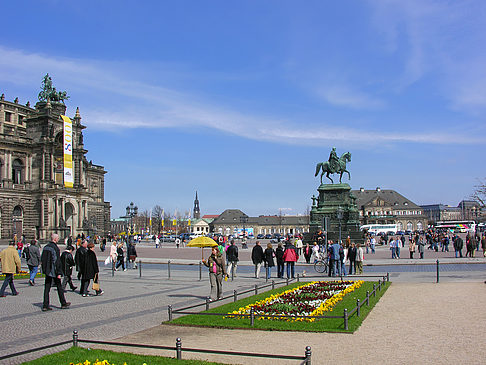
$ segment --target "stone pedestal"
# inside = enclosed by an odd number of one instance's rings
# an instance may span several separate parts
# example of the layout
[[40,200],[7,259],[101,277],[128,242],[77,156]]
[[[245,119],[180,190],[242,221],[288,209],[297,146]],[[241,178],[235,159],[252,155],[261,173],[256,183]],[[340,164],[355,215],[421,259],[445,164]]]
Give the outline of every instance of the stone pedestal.
[[[310,214],[310,238],[314,237],[315,233],[322,229],[323,233],[327,229],[327,240],[339,241],[339,228],[341,223],[341,235],[343,242],[349,235],[352,242],[359,243],[363,243],[363,237],[362,233],[359,229],[360,225],[359,220],[359,212],[356,203],[356,199],[351,192],[351,187],[345,183],[340,184],[321,184],[318,189],[319,195],[317,199],[317,206],[314,202]],[[338,210],[342,210],[342,220],[338,218]]]

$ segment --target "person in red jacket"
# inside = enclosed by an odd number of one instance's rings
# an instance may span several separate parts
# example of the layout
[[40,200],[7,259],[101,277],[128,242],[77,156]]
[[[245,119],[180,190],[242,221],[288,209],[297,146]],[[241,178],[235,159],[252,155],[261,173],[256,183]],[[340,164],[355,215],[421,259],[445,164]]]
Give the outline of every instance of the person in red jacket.
[[296,248],[289,240],[287,244],[285,249],[283,258],[287,265],[287,278],[295,278],[295,262],[298,261],[298,256]]

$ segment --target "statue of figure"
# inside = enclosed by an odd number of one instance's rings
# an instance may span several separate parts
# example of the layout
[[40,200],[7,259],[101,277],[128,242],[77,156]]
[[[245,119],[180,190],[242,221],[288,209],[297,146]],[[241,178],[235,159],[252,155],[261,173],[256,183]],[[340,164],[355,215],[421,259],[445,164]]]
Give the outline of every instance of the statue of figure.
[[339,182],[342,183],[342,175],[346,172],[348,175],[349,180],[350,178],[350,173],[346,169],[346,163],[351,161],[351,153],[349,152],[344,153],[338,158],[334,147],[330,154],[329,161],[324,162],[316,164],[316,169],[315,176],[317,176],[322,168],[320,179],[322,185],[322,178],[325,172],[327,178],[331,180],[332,183],[334,183],[332,179],[329,175],[334,173],[340,174],[340,178]]
[[331,173],[335,173],[337,172],[339,159],[336,152],[336,148],[334,147],[333,147],[330,153],[329,160],[328,160],[331,171]]
[[61,101],[64,105],[64,100],[70,99],[66,91],[58,92],[54,86],[53,88],[52,80],[48,73],[43,78],[41,89],[42,89],[38,96],[39,101],[43,102],[47,102],[48,99],[55,103],[60,103]]
[[318,206],[316,204],[317,199],[318,200],[317,196],[316,198],[314,194],[311,199],[312,199],[313,203],[312,205],[314,206]]

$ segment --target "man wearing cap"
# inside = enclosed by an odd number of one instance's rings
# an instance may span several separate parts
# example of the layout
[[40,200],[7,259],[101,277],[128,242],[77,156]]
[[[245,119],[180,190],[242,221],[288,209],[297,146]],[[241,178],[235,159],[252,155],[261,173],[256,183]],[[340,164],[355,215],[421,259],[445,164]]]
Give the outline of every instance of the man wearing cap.
[[1,252],[0,251],[0,256],[2,271],[5,275],[5,278],[2,286],[0,290],[0,297],[5,297],[5,290],[8,284],[9,285],[13,296],[15,296],[19,294],[15,288],[13,281],[13,277],[15,273],[19,273],[21,268],[21,263],[20,258],[16,249],[15,248],[15,242],[11,241],[8,247]]
[[62,270],[62,266],[60,258],[60,250],[56,243],[59,241],[59,235],[54,232],[51,236],[51,240],[44,248],[41,256],[42,268],[45,275],[44,297],[42,311],[48,311],[53,309],[49,305],[49,295],[52,284],[56,286],[61,306],[61,309],[66,309],[70,306],[71,302],[66,302],[61,282]]

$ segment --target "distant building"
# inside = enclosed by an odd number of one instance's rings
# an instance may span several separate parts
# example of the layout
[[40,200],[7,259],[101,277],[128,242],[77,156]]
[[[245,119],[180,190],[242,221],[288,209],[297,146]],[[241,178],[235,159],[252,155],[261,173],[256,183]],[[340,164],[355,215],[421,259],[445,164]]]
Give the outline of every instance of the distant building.
[[60,115],[66,114],[66,106],[61,102],[47,100],[38,102],[33,109],[29,104],[20,105],[17,97],[13,102],[6,101],[3,93],[0,99],[0,238],[12,239],[15,234],[19,237],[22,233],[29,239],[37,238],[43,240],[48,239],[53,232],[59,233],[62,237],[81,234],[88,235],[105,235],[110,229],[110,204],[104,200],[104,176],[106,172],[104,167],[87,161],[83,138],[83,131],[86,127],[81,124],[81,116],[78,108],[72,120],[72,159],[73,187],[66,187],[64,181],[64,126]]
[[449,221],[462,220],[463,216],[460,208],[442,204],[433,204],[429,205],[422,205],[421,207],[423,208],[425,216],[426,216],[429,224],[433,224],[439,221]]
[[196,190],[196,194],[194,202],[193,214],[193,218],[198,219],[200,218],[200,210],[198,196],[197,192]]
[[210,226],[212,232],[227,235],[239,235],[243,233],[243,227],[247,236],[256,236],[259,234],[271,234],[278,233],[282,235],[289,234],[304,233],[309,231],[309,216],[266,216],[250,217],[238,209],[226,209],[223,213],[213,220]]
[[386,190],[379,188],[372,190],[367,190],[363,188],[352,191],[353,195],[357,198],[356,202],[359,212],[360,224],[398,224],[398,230],[421,230],[427,228],[427,218],[422,207],[419,206],[397,192],[393,190]]

